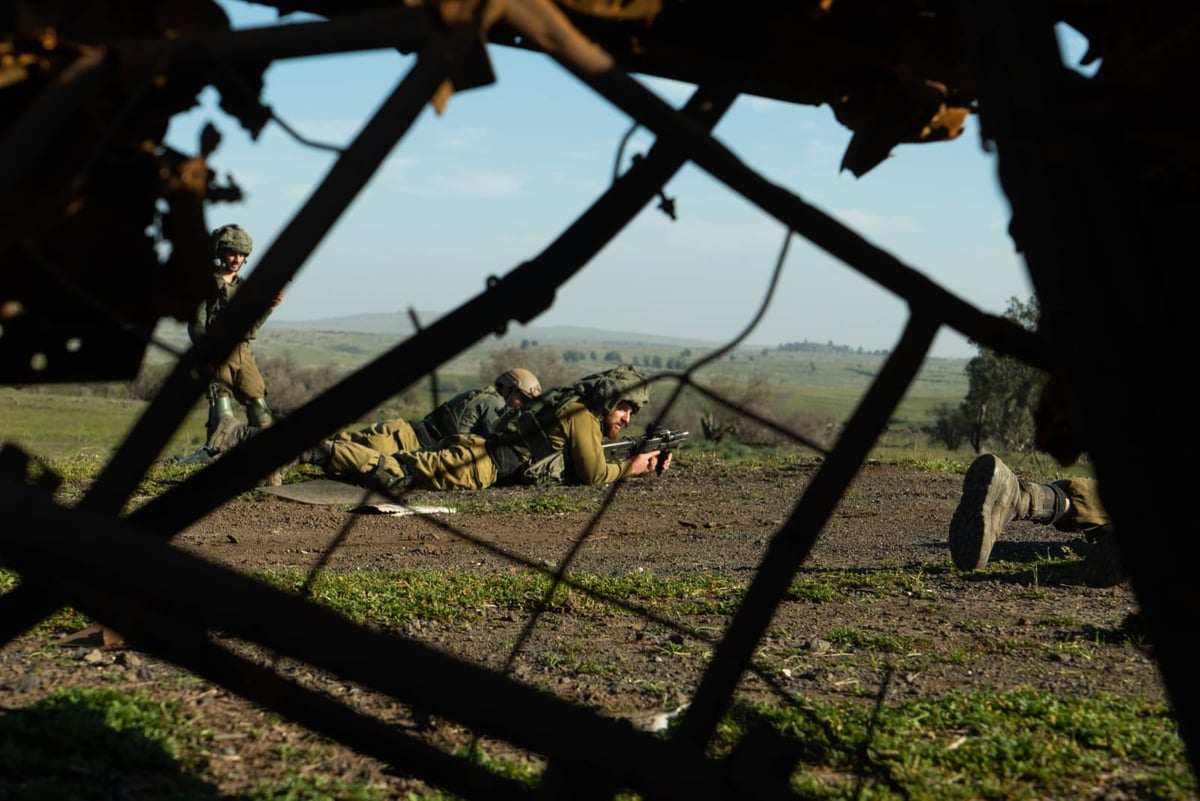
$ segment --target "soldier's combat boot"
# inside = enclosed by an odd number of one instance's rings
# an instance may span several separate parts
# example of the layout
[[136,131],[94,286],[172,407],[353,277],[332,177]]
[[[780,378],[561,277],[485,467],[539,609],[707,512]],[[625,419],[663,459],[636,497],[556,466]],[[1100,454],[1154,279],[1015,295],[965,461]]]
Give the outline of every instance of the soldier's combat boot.
[[234,417],[232,398],[225,396],[218,397],[210,394],[209,414],[206,423],[206,440],[211,440],[222,420],[227,417]]
[[249,439],[253,434],[255,430],[237,420],[231,413],[230,415],[222,416],[215,431],[209,438],[205,447],[215,458],[227,452],[237,445]]
[[368,477],[367,486],[395,500],[401,499],[405,492],[413,484],[413,478],[386,466],[387,457],[381,457],[374,470]]
[[251,427],[258,428],[265,428],[269,426],[273,423],[273,416],[265,398],[259,398],[250,402],[246,407],[248,422]]
[[173,463],[179,465],[186,465],[207,464],[213,462],[213,456],[204,445],[202,446],[193,453],[181,456],[177,456],[172,459]]
[[1020,519],[1049,524],[1058,519],[1067,507],[1065,492],[1055,485],[1021,481],[1001,460],[991,454],[983,454],[973,462],[965,475],[961,500],[950,521],[949,544],[953,562],[959,570],[976,570],[985,567],[998,534],[1012,520]]

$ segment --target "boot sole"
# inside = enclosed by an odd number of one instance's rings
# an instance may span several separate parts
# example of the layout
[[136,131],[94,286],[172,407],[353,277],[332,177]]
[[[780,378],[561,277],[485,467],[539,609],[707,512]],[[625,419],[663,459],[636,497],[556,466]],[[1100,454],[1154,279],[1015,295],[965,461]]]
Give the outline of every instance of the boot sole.
[[965,571],[978,570],[986,566],[996,537],[996,531],[989,531],[984,511],[994,505],[1003,491],[1002,482],[994,481],[997,465],[997,459],[988,453],[974,460],[964,478],[961,500],[951,519],[949,530],[949,546],[953,562],[958,569]]

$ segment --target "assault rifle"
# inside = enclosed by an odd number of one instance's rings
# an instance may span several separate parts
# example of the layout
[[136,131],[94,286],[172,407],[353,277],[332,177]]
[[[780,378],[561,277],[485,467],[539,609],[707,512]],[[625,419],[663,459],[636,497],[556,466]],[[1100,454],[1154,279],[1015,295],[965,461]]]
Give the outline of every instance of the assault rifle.
[[661,451],[661,457],[655,472],[661,476],[663,469],[663,461],[675,446],[685,441],[690,436],[689,432],[673,430],[658,426],[650,426],[641,437],[628,437],[604,444],[603,449],[606,460],[610,462],[623,462],[636,454],[654,451]]

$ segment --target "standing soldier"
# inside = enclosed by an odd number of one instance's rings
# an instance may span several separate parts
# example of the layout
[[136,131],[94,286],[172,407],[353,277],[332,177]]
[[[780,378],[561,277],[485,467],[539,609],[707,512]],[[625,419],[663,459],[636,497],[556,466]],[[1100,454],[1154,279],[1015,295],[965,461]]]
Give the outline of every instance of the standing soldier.
[[[203,450],[213,457],[235,444],[228,441],[240,424],[234,416],[232,404],[235,400],[246,407],[247,420],[252,428],[265,428],[272,423],[272,415],[266,400],[266,387],[250,345],[271,312],[283,299],[281,290],[270,307],[245,335],[243,339],[224,362],[214,365],[209,390],[209,414],[206,426],[207,441]],[[226,224],[212,232],[213,255],[216,261],[214,293],[199,306],[194,319],[188,326],[188,334],[193,343],[198,342],[217,318],[227,307],[243,281],[239,274],[253,248],[253,242],[249,234],[237,224]]]

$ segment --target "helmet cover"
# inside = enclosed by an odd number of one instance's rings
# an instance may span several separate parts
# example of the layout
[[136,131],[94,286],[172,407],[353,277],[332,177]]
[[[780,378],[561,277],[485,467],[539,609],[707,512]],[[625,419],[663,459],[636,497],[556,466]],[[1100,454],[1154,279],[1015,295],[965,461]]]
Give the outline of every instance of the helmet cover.
[[213,253],[215,257],[219,257],[222,251],[227,250],[249,256],[253,248],[253,240],[247,232],[236,224],[228,224],[215,229],[212,233]]
[[535,374],[525,368],[513,368],[502,373],[495,381],[496,389],[502,389],[506,387],[513,387],[529,398],[536,398],[541,394],[542,390],[540,383]]
[[628,401],[633,407],[633,412],[637,412],[650,401],[650,394],[646,376],[633,365],[623,364],[609,370],[580,379],[575,386],[576,391],[588,406],[601,411],[607,416],[621,401]]

